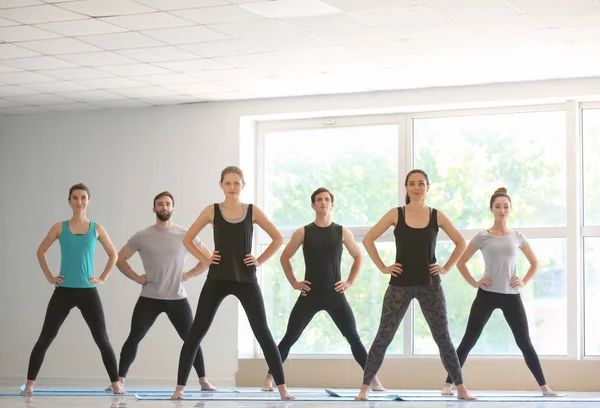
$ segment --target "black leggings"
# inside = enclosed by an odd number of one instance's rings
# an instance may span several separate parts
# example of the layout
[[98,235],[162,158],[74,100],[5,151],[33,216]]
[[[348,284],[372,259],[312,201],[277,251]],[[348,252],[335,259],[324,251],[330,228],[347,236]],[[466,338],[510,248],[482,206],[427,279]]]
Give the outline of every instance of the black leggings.
[[219,306],[225,297],[232,295],[238,298],[247,315],[252,330],[265,355],[266,362],[272,371],[276,384],[280,385],[285,383],[283,369],[280,355],[267,324],[266,316],[263,299],[258,283],[242,283],[234,281],[219,280],[207,278],[200,295],[195,316],[191,330],[186,338],[180,354],[177,385],[185,386],[197,351],[213,320]]
[[[494,310],[498,308],[502,311],[507,322],[512,332],[518,346],[522,352],[526,363],[528,367],[533,374],[540,386],[546,385],[546,383],[538,356],[531,342],[527,318],[520,294],[504,294],[491,292],[479,289],[472,305],[467,325],[463,339],[457,349],[459,360],[462,367],[467,358],[470,351],[474,347],[491,315]],[[445,382],[453,383],[449,375]]]
[[449,334],[445,297],[439,279],[428,286],[399,286],[389,285],[384,296],[381,319],[378,331],[369,352],[363,378],[363,384],[369,385],[382,364],[386,350],[393,339],[398,328],[412,300],[417,299],[435,341],[439,349],[441,360],[446,370],[454,380],[455,384],[459,385],[463,383],[462,374],[458,358]]
[[[131,323],[131,330],[129,335],[123,346],[120,356],[119,369],[119,377],[126,377],[129,369],[135,358],[137,353],[138,345],[145,336],[160,314],[165,312],[181,339],[184,340],[188,334],[192,325],[193,319],[192,311],[187,298],[176,300],[168,300],[154,299],[140,296],[134,308]],[[199,348],[193,364],[199,378],[205,377],[205,370],[203,356],[201,348]]]
[[111,382],[118,381],[116,357],[108,338],[102,304],[96,288],[74,288],[56,287],[49,302],[41,333],[31,353],[27,377],[28,380],[35,381],[44,359],[47,350],[73,307],[77,307],[80,311],[91,332],[94,340],[100,350],[103,362],[108,373]]
[[282,361],[286,360],[292,346],[297,342],[301,335],[316,313],[320,311],[326,311],[350,345],[353,356],[359,365],[364,369],[367,357],[367,352],[361,341],[357,331],[355,318],[351,308],[344,294],[335,293],[331,294],[327,293],[323,294],[310,293],[307,295],[300,295],[291,312],[288,323],[286,332],[278,346]]

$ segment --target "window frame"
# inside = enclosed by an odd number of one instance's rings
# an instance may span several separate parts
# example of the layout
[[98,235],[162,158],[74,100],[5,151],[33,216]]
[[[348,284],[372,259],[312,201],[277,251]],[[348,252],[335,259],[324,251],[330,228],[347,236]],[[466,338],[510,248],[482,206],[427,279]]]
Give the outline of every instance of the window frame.
[[[563,102],[524,104],[515,104],[498,102],[496,106],[442,110],[412,110],[398,113],[368,114],[268,121],[256,122],[256,204],[262,208],[265,202],[264,190],[265,170],[265,136],[268,132],[291,130],[326,129],[333,127],[388,125],[398,124],[398,205],[403,205],[403,187],[405,174],[414,166],[414,137],[413,124],[415,119],[484,115],[494,115],[560,111],[565,113],[565,150],[566,170],[565,179],[567,216],[564,227],[519,228],[529,239],[542,238],[565,238],[567,243],[566,253],[567,311],[567,349],[564,355],[540,355],[540,359],[560,360],[600,359],[600,356],[584,356],[584,342],[583,238],[589,236],[600,236],[600,227],[583,227],[582,128],[583,109],[600,108],[600,102],[585,103],[569,100]],[[414,302],[413,301],[403,321],[403,354],[389,354],[385,358],[438,359],[437,355],[414,354]],[[294,354],[293,349],[288,358],[303,359],[352,359],[352,354]],[[269,238],[262,230],[257,229],[253,242],[256,248],[268,242]],[[346,226],[353,232],[359,243],[370,228]],[[473,356],[473,358],[518,359],[522,357],[489,354]],[[376,242],[395,242],[391,228]],[[458,229],[467,241],[479,230],[472,229]],[[288,243],[294,229],[279,229],[284,238],[284,245]],[[255,358],[263,354],[254,339]],[[440,230],[437,241],[448,241],[446,234]],[[259,280],[262,286],[262,277],[259,269]]]

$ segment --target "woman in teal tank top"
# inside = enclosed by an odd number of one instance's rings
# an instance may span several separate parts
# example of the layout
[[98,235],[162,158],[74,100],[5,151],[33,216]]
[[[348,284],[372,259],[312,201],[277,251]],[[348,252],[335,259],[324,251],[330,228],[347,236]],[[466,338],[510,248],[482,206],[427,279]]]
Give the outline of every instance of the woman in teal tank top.
[[[90,201],[89,189],[83,184],[76,184],[69,190],[69,204],[73,209],[72,219],[54,224],[40,245],[37,252],[38,260],[48,282],[56,287],[49,302],[41,333],[31,353],[25,389],[21,394],[32,394],[34,386],[46,352],[72,308],[78,308],[89,328],[95,341],[99,348],[115,394],[124,394],[123,390],[119,384],[118,379],[116,356],[108,338],[102,304],[96,286],[103,283],[107,278],[117,261],[117,253],[106,231],[101,225],[89,220],[85,214]],[[100,278],[95,277],[93,271],[93,260],[97,240],[101,243],[110,258]],[[58,239],[60,244],[61,256],[60,274],[54,276],[49,267],[45,255],[50,246]]]

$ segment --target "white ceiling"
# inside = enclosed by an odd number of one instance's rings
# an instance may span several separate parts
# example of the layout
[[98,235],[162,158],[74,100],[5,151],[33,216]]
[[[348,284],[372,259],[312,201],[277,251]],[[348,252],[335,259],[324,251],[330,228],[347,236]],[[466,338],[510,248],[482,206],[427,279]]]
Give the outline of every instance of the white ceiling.
[[600,75],[600,0],[192,0],[0,0],[0,113],[12,114],[161,105],[182,103],[415,88]]

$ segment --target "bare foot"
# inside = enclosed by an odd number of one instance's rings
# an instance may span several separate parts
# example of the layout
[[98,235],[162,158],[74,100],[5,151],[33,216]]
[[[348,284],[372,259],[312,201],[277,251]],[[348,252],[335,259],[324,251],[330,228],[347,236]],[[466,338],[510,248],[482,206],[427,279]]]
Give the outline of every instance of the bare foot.
[[35,381],[29,380],[26,383],[24,390],[21,393],[21,395],[26,395],[33,394],[33,390],[35,385]]
[[364,384],[361,387],[359,394],[355,397],[355,400],[368,400],[368,398],[369,386]]
[[286,400],[294,400],[295,398],[296,397],[289,393],[285,384],[281,384],[283,385],[278,385],[278,387],[281,399]]
[[381,383],[378,377],[376,376],[375,376],[371,384],[371,390],[374,391],[387,391],[387,390]]
[[[121,388],[124,389],[124,385],[125,379],[124,377],[119,377],[118,381],[119,383]],[[113,387],[112,383],[110,383],[112,384],[105,388],[105,391],[113,391]]]
[[445,383],[441,391],[441,395],[453,396],[454,394],[454,392],[452,390],[453,384],[447,383]]
[[557,396],[557,393],[551,389],[550,389],[548,385],[544,385],[540,387],[544,396]]
[[175,391],[170,398],[171,399],[176,400],[180,400],[184,399],[184,392],[185,386],[177,385],[177,386]]
[[464,384],[462,384],[457,386],[457,399],[468,400],[475,400],[476,398],[471,395]]
[[206,377],[203,377],[199,379],[199,380],[201,387],[202,390],[211,391],[217,390],[216,389],[216,387],[211,384],[207,379]]
[[113,383],[112,384],[112,389],[114,394],[126,394],[126,392],[122,387],[121,383],[118,381]]
[[267,374],[267,375],[264,381],[261,391],[268,391],[266,392],[274,391],[273,384],[273,378],[271,374]]

